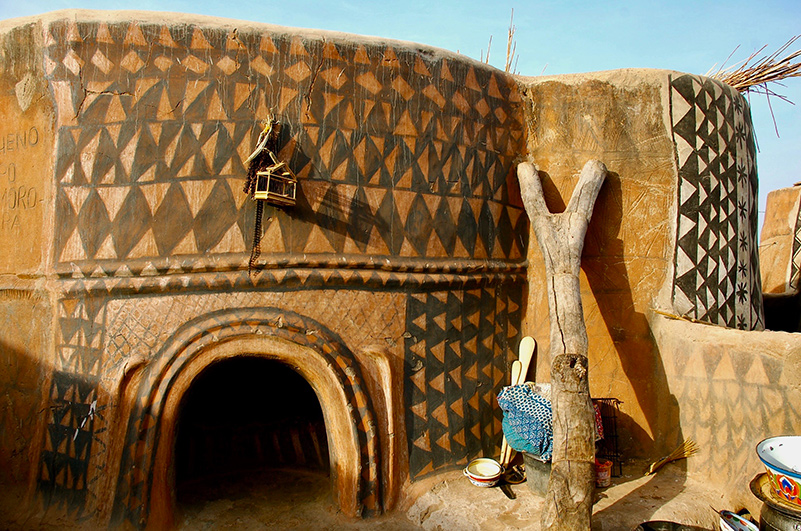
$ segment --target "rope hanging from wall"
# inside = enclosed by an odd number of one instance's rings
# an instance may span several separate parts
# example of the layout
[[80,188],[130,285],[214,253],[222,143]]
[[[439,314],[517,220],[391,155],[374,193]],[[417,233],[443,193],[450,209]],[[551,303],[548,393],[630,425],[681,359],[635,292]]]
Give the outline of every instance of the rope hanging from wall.
[[295,204],[297,185],[297,179],[286,163],[279,160],[275,154],[277,147],[280,124],[271,114],[266,121],[258,139],[256,148],[245,161],[248,166],[246,180],[243,191],[256,201],[253,243],[251,254],[248,265],[248,271],[251,275],[261,252],[260,244],[262,236],[262,220],[265,201],[278,206],[291,206]]

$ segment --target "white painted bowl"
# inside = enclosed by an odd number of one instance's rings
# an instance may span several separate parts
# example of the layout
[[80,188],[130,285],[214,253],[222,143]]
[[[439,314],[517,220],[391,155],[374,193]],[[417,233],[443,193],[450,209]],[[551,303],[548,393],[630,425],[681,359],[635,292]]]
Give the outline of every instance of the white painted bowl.
[[720,525],[721,531],[758,531],[758,527],[735,513],[728,511],[720,511]]
[[470,462],[463,472],[468,478],[472,484],[481,487],[492,487],[497,484],[502,474],[504,469],[496,460],[489,458],[477,458]]
[[801,507],[801,436],[780,436],[766,439],[759,443],[756,448],[758,456],[766,468],[771,485],[772,493],[779,498]]

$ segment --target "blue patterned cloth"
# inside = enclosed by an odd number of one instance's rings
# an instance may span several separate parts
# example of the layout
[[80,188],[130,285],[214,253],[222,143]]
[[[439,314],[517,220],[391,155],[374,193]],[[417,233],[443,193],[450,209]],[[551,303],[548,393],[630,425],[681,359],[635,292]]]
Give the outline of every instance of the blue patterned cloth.
[[522,384],[513,386],[504,387],[498,397],[499,404],[503,411],[502,427],[508,443],[515,450],[529,453],[539,457],[542,461],[549,461],[552,455],[553,435],[551,401],[535,392],[529,385]]

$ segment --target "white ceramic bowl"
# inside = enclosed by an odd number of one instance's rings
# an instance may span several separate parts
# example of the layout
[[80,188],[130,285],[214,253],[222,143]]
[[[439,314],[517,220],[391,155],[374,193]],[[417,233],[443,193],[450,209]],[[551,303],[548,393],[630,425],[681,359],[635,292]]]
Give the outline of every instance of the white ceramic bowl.
[[463,472],[468,478],[472,484],[481,487],[492,487],[497,484],[503,472],[503,467],[496,460],[489,458],[477,458],[470,462]]
[[780,436],[766,439],[759,443],[756,448],[758,456],[766,468],[774,495],[791,503],[801,507],[801,436]]

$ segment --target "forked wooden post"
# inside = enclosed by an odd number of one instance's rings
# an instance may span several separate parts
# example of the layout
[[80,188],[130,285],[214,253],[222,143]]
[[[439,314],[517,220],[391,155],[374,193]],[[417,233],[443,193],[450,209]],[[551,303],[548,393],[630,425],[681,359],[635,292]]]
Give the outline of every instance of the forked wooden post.
[[605,165],[596,159],[585,164],[565,212],[552,214],[546,205],[537,167],[531,162],[520,163],[517,170],[523,202],[545,260],[547,279],[550,322],[550,342],[553,419],[553,447],[552,468],[541,522],[543,530],[590,530],[594,487],[594,441],[595,437],[594,414],[590,398],[587,368],[588,341],[581,302],[579,277],[582,249],[594,204],[607,172]]

